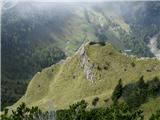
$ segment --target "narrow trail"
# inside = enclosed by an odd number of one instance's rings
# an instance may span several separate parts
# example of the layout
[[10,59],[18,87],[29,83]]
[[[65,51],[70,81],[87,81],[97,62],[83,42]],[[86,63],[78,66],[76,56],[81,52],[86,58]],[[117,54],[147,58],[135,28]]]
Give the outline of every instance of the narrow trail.
[[154,35],[149,41],[150,41],[148,45],[148,47],[149,47],[151,52],[158,58],[160,59],[160,49],[157,48],[157,40],[158,34]]

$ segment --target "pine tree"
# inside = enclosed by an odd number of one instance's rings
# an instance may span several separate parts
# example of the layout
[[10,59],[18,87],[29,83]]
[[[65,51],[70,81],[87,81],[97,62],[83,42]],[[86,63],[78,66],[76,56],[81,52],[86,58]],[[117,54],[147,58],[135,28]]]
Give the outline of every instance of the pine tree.
[[137,83],[138,87],[142,89],[145,89],[146,87],[146,85],[144,81],[144,76],[142,75]]
[[123,90],[122,80],[120,79],[112,94],[112,98],[111,96],[113,103],[117,103],[118,99],[122,96],[122,88]]

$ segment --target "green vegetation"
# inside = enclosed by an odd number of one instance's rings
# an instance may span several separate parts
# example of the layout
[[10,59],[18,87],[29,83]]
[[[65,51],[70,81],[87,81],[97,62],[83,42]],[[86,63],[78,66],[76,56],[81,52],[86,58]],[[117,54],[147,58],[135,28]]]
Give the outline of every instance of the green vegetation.
[[25,104],[26,103],[23,103],[19,106],[18,106],[16,110],[13,110],[11,114],[8,113],[8,109],[6,109],[5,108],[4,113],[1,114],[1,120],[35,120],[39,119],[48,120],[49,118],[49,114],[48,112],[44,112],[44,113],[37,107],[28,108]]
[[96,106],[99,100],[99,98],[97,97],[95,97],[92,102],[92,105],[95,106]]
[[[30,108],[26,107],[25,103],[20,104],[20,106],[18,106],[16,110],[12,110],[12,114],[8,114],[8,109],[5,109],[3,113],[1,115],[1,120],[34,120],[41,119],[46,120],[50,119],[63,120],[145,120],[159,120],[160,116],[160,109],[156,111],[149,117],[144,116],[143,111],[138,108],[137,110],[133,109],[130,109],[127,101],[127,105],[125,102],[119,101],[120,97],[122,97],[122,89],[123,89],[123,92],[133,92],[138,89],[136,87],[131,90],[132,91],[126,91],[128,90],[122,88],[122,84],[121,79],[120,79],[112,94],[112,96],[113,104],[104,106],[91,108],[87,109],[88,103],[84,100],[82,100],[71,105],[70,105],[68,109],[62,109],[54,111],[49,111],[43,112],[37,107],[32,107]],[[154,78],[153,80],[148,83],[144,83],[143,75],[136,84],[139,89],[143,89],[147,86],[153,82],[159,82],[158,84],[159,86],[160,84],[160,80],[157,79],[159,78]],[[99,97],[95,97],[92,101],[92,105],[96,106],[99,101]],[[158,88],[159,89],[153,92],[157,94],[158,94],[160,90],[160,85]],[[129,105],[135,106],[134,105],[136,104],[132,102],[134,101],[130,101]],[[132,97],[138,99],[143,100],[143,98],[139,96],[137,97]],[[135,101],[138,102],[140,101]]]
[[115,88],[112,94],[112,101],[115,103],[117,103],[118,99],[122,96],[122,91],[123,87],[122,84],[122,80],[120,79],[117,86]]
[[[2,91],[1,98],[2,96],[1,100],[2,104],[1,103],[1,108],[3,111],[3,108],[9,105],[11,105],[11,103],[15,103],[16,101],[16,100],[20,99],[22,94],[24,94],[24,90],[25,92],[28,84],[28,81],[14,80],[14,81],[7,78],[3,78],[3,77],[2,75],[1,79],[5,79],[5,81],[1,82],[1,93]],[[10,87],[7,87],[9,83]],[[12,89],[9,88],[11,87]]]
[[[123,103],[109,106],[109,107],[100,108],[96,108],[88,110],[86,110],[87,104],[83,99],[82,101],[75,104],[71,105],[69,109],[64,111],[61,110],[56,112],[57,114],[57,120],[132,120],[130,119],[136,120],[138,119],[143,120],[143,118],[142,111],[140,110],[132,112],[130,111],[129,110],[126,104]],[[66,116],[63,116],[64,115]]]
[[159,96],[160,88],[160,80],[156,77],[146,83],[144,81],[143,76],[135,83],[126,85],[125,87],[124,85],[122,96],[124,99],[124,100],[130,108],[130,109],[134,109],[138,108],[143,104],[148,101],[149,101],[149,99],[158,97]]
[[[153,55],[147,46],[150,37],[151,37],[159,32],[159,7],[160,3],[155,1],[153,2],[139,2],[138,4],[135,2],[131,3],[125,2],[123,4],[111,3],[101,4],[103,3],[95,4],[88,4],[83,6],[83,4],[74,6],[63,6],[59,5],[57,6],[46,3],[35,5],[35,3],[26,3],[22,2],[18,4],[10,10],[3,11],[2,18],[2,58],[2,106],[11,105],[22,96],[25,92],[27,85],[35,73],[40,72],[43,68],[48,67],[71,55],[73,55],[81,45],[87,41],[97,41],[100,45],[105,47],[104,41],[110,42],[117,48],[120,50],[132,50],[129,54],[133,54],[139,57],[144,56],[152,57]],[[124,65],[124,63],[120,63],[124,68],[121,70],[120,67],[116,68],[117,63],[113,68],[109,58],[104,64],[102,59],[103,66],[98,60],[94,64],[102,74],[106,71],[111,71],[106,74],[110,76],[104,79],[104,81],[114,79],[116,82],[120,77],[110,77],[111,75],[118,74],[113,69],[127,72],[124,73],[129,74],[130,67]],[[135,79],[138,76],[142,75],[140,67],[144,67],[146,63],[141,64],[132,60],[135,64],[130,63],[133,67],[130,72],[137,71],[129,78]],[[100,80],[106,76],[102,75],[95,69],[94,72],[96,77]],[[15,91],[17,85],[11,85],[15,82],[20,82],[19,85],[20,92]],[[101,90],[96,89],[92,97],[100,91],[106,89],[98,84]],[[115,57],[114,53],[112,50],[108,55]],[[87,92],[85,96],[81,95],[77,98],[74,98],[74,100],[87,96]],[[79,81],[85,77],[81,74],[78,79]],[[152,73],[148,73],[149,75],[144,75],[146,78]],[[76,74],[71,77],[76,79]],[[64,71],[59,70],[59,74]],[[113,87],[108,89],[113,91]],[[120,56],[116,57],[118,61]],[[70,80],[71,76],[66,78]],[[80,84],[75,87],[79,88]],[[159,38],[158,40],[158,46],[159,44]],[[104,57],[103,55],[98,57]],[[152,78],[155,75],[151,75]],[[59,79],[56,76],[55,79]],[[94,42],[89,44],[94,44]],[[46,80],[49,76],[48,74]],[[131,76],[127,75],[125,77]],[[102,96],[104,95],[102,91]],[[93,52],[97,53],[93,50]]]
[[148,120],[159,120],[160,118],[160,110],[157,110],[155,114],[152,114],[151,118]]
[[[95,108],[90,110],[86,110],[87,106],[87,103],[83,100],[80,101],[70,106],[70,108],[66,110],[58,110],[55,115],[50,116],[50,112],[43,112],[37,107],[32,107],[31,109],[25,106],[25,104],[23,103],[18,107],[16,111],[12,111],[12,114],[8,115],[8,111],[6,108],[3,114],[1,116],[1,120],[32,120],[41,119],[46,120],[50,119],[63,120],[93,120],[91,119],[98,120],[104,120],[102,119],[109,120],[143,120],[143,114],[142,116],[143,111],[139,110],[135,111],[130,111],[127,106],[127,105],[123,103],[109,106],[110,107],[102,108]],[[153,118],[157,118],[157,115],[152,115],[152,116],[151,120],[157,120]],[[54,112],[53,110],[52,114]]]
[[[37,106],[44,111],[48,109],[48,101],[55,101],[50,105],[57,110],[64,109],[68,109],[68,106],[79,101],[83,99],[88,103],[89,103],[87,108],[97,108],[112,104],[111,98],[116,101],[125,101],[130,110],[134,110],[139,108],[143,105],[150,103],[150,99],[158,99],[157,92],[159,89],[159,83],[160,73],[159,75],[160,67],[160,61],[156,59],[140,59],[135,57],[131,57],[117,51],[111,44],[107,44],[104,46],[97,44],[90,45],[90,43],[82,46],[78,52],[77,52],[71,57],[63,61],[45,69],[35,75],[29,84],[26,93],[18,102],[14,104],[11,108],[14,109],[22,103],[20,102],[25,102],[28,107]],[[146,114],[146,111],[151,109],[143,107],[147,109],[142,109]],[[149,113],[154,113],[155,109],[153,108]],[[130,66],[134,61],[135,67]],[[154,77],[157,76],[157,78]]]

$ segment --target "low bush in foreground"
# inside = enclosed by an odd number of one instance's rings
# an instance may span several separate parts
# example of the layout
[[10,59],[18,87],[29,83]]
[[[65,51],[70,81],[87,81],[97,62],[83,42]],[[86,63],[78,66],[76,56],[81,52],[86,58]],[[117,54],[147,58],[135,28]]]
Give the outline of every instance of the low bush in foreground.
[[7,108],[1,116],[1,119],[4,120],[56,120],[54,119],[59,120],[143,120],[143,114],[142,116],[143,111],[139,110],[135,111],[130,111],[127,105],[124,103],[119,104],[119,103],[109,106],[111,107],[96,108],[88,110],[86,110],[88,103],[83,100],[80,101],[70,106],[70,108],[66,110],[60,110],[56,111],[56,115],[55,112],[43,112],[37,107],[27,108],[23,102],[15,111],[12,111],[12,115],[11,113],[9,116]]

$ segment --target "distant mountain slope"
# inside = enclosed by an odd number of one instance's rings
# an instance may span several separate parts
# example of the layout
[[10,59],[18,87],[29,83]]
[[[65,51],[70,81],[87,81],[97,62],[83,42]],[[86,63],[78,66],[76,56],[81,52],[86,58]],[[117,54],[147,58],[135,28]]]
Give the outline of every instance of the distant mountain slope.
[[[78,4],[74,3],[68,3],[58,4],[53,3],[21,2],[14,7],[10,9],[6,10],[2,10],[2,77],[2,84],[4,85],[2,89],[8,88],[15,89],[14,86],[10,86],[9,82],[10,80],[19,81],[30,80],[36,72],[41,71],[42,69],[58,62],[62,59],[64,59],[68,56],[73,55],[84,42],[89,41],[106,41],[111,43],[118,49],[123,51],[127,50],[132,51],[127,54],[132,54],[140,56],[154,57],[147,46],[149,38],[156,34],[159,30],[160,25],[159,22],[159,10],[160,12],[159,2],[117,2],[95,3],[91,3],[87,4],[81,3]],[[2,97],[2,103],[6,102],[12,96],[9,91],[2,90],[2,95],[9,97]],[[21,96],[24,92],[24,91],[20,94],[17,95]],[[15,98],[14,101],[15,101],[19,98]],[[9,102],[10,105],[14,102]],[[7,84],[3,84],[7,81]]]
[[160,34],[157,39],[157,48],[159,48],[160,50]]
[[52,105],[57,109],[67,108],[71,104],[82,99],[84,99],[91,103],[91,101],[94,97],[98,97],[103,101],[100,101],[100,106],[105,104],[103,100],[111,97],[113,90],[117,84],[119,79],[121,79],[124,85],[135,82],[143,75],[145,80],[150,80],[157,76],[160,78],[160,60],[154,59],[139,59],[135,57],[128,56],[124,54],[119,52],[110,44],[106,44],[102,43],[98,44],[91,42],[83,46],[71,57],[70,57],[65,60],[58,63],[39,72],[34,76],[29,85],[25,94],[14,106],[14,107],[18,105],[23,102],[30,106],[38,106],[44,110],[48,110],[48,104],[51,100]]

